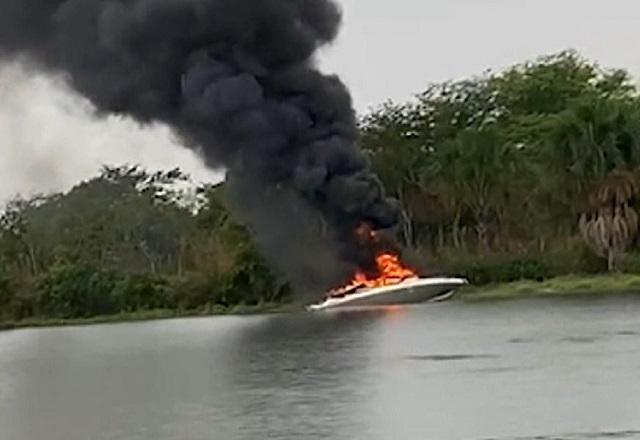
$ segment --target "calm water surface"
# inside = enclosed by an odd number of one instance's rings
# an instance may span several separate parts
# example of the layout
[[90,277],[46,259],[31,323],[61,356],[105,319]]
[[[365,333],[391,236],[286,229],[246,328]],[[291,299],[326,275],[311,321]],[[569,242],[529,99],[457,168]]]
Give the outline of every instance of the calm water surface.
[[27,330],[0,333],[0,440],[181,440],[292,439],[407,440],[420,439],[640,439],[640,298],[622,297],[605,299],[538,300],[471,305],[456,302],[374,312],[214,318],[59,329]]

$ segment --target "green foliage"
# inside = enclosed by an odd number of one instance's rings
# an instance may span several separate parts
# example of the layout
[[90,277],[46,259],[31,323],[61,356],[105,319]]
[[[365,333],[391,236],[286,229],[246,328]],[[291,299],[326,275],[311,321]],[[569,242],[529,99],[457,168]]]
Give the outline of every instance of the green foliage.
[[618,269],[620,271],[626,273],[636,274],[640,274],[640,252],[636,251],[625,255],[624,259],[620,263]]
[[498,91],[496,99],[500,107],[508,109],[510,115],[553,114],[563,111],[569,106],[573,100],[590,95],[601,95],[615,92],[622,88],[626,89],[628,81],[624,80],[615,84],[612,80],[612,73],[602,71],[595,65],[587,61],[574,51],[568,51],[545,57],[516,66],[499,75],[493,76],[490,80],[491,85]]
[[475,258],[464,258],[451,261],[445,264],[448,272],[457,274],[466,278],[474,285],[483,285],[493,283],[498,283],[509,282],[527,279],[532,280],[542,280],[552,276],[559,275],[545,261],[542,257],[530,256],[515,257],[508,255],[497,255],[481,259]]
[[225,280],[220,276],[206,274],[202,275],[195,275],[185,278],[173,279],[171,285],[171,289],[169,294],[167,308],[184,311],[189,311],[223,305],[223,298],[225,287]]
[[0,272],[0,319],[4,315],[8,314],[9,308],[14,298],[15,293],[12,284],[11,279],[4,273]]
[[76,318],[112,314],[119,310],[117,301],[113,294],[116,279],[113,274],[85,266],[66,263],[57,263],[49,271],[40,277],[37,284],[39,312],[51,316],[63,318]]
[[288,285],[279,282],[270,270],[263,258],[253,248],[249,248],[240,254],[233,271],[229,275],[228,282],[221,298],[220,303],[226,306],[241,303],[247,305],[255,305],[264,302],[281,302],[287,299],[290,294]]
[[472,284],[481,285],[496,283],[504,283],[522,280],[529,280],[540,281],[555,277],[573,274],[596,274],[606,270],[606,265],[602,260],[597,258],[583,247],[557,252],[542,253],[532,252],[523,255],[501,254],[486,256],[481,258],[472,255],[468,255],[461,258],[450,258],[441,263],[446,268],[448,273],[454,273],[468,278]]
[[401,104],[388,103],[362,121],[363,141],[375,167],[392,193],[400,198],[406,211],[401,237],[406,244],[416,248],[427,248],[433,254],[450,247],[480,255],[497,252],[517,252],[538,247],[556,251],[569,239],[577,236],[578,217],[583,210],[585,195],[593,183],[621,170],[637,170],[640,166],[640,99],[629,74],[621,70],[606,70],[584,59],[575,52],[568,51],[515,66],[505,71],[467,80],[430,86],[413,103]]
[[541,297],[572,295],[578,294],[583,295],[587,294],[596,295],[615,293],[637,293],[640,287],[640,276],[633,274],[600,274],[596,275],[564,276],[540,282],[528,280],[519,281],[500,285],[474,286],[463,289],[460,296],[466,301],[486,301],[505,300],[536,296]]
[[514,260],[504,264],[492,264],[484,265],[480,263],[468,268],[465,275],[474,283],[479,285],[494,282],[509,282],[526,279],[530,279],[543,280],[548,277],[549,269],[542,262],[532,259]]
[[120,310],[130,312],[159,309],[172,308],[173,304],[168,301],[169,286],[167,280],[155,276],[144,274],[128,274],[117,281],[113,287],[112,295],[118,305]]
[[139,167],[105,167],[99,176],[76,186],[68,193],[11,202],[0,219],[0,320],[20,320],[34,318],[74,319],[122,313],[147,313],[154,310],[174,310],[193,311],[222,307],[284,301],[287,289],[276,280],[264,262],[253,250],[247,229],[234,222],[225,207],[222,187],[204,187],[193,201],[175,189],[175,184],[187,178],[179,171],[148,173]]

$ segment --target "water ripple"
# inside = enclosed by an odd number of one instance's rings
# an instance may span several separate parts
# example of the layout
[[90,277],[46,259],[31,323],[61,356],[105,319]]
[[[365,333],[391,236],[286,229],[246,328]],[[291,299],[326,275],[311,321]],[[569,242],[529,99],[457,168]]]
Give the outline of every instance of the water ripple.
[[408,356],[404,359],[416,361],[428,361],[437,362],[456,361],[466,360],[485,359],[492,359],[499,358],[499,355],[487,354],[482,354],[478,355],[474,354],[453,354],[449,355],[414,355]]
[[621,439],[625,440],[634,439],[640,439],[640,430],[629,430],[625,431],[614,431],[591,433],[578,433],[554,435],[545,435],[529,437],[514,437],[486,438],[481,440],[598,440]]

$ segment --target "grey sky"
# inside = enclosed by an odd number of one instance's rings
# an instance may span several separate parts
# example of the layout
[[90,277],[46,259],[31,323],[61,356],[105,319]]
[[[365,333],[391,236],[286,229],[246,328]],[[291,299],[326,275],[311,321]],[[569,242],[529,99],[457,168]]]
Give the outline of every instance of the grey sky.
[[[345,21],[338,43],[322,52],[320,62],[325,70],[340,74],[353,91],[355,105],[361,112],[388,99],[404,101],[430,83],[480,74],[487,69],[501,69],[512,64],[573,47],[605,66],[629,68],[635,76],[640,70],[640,1],[631,0],[339,0],[344,9]],[[14,194],[63,189],[94,174],[101,164],[139,163],[150,168],[179,166],[195,175],[196,180],[216,179],[216,174],[207,172],[193,155],[175,144],[165,128],[142,129],[130,121],[114,118],[101,121],[92,116],[87,102],[69,92],[60,81],[29,75],[13,66],[0,69],[0,201]]]
[[325,52],[322,65],[328,70],[340,73],[353,92],[357,109],[363,111],[390,98],[403,101],[424,88],[427,83],[461,78],[479,74],[488,69],[498,69],[546,54],[574,48],[605,66],[629,68],[636,75],[640,70],[640,2],[636,0],[340,0],[344,10],[345,22],[338,43]]

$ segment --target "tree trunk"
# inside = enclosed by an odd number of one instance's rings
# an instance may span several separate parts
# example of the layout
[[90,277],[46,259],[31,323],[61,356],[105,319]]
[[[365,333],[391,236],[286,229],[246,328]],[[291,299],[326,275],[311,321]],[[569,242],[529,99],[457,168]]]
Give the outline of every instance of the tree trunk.
[[402,220],[402,236],[404,243],[407,247],[415,247],[414,239],[415,239],[414,235],[413,220],[407,208],[405,201],[404,191],[402,185],[398,185],[396,190],[400,206],[404,207],[401,212]]
[[460,238],[460,219],[461,215],[459,211],[459,209],[456,213],[453,224],[453,242],[454,248],[458,249],[461,247]]
[[151,254],[148,250],[146,245],[147,244],[143,242],[140,246],[142,253],[147,260],[149,264],[150,271],[152,275],[156,275],[156,265],[152,255]]
[[182,277],[184,273],[184,260],[183,262],[185,251],[186,246],[185,239],[181,237],[177,261],[177,273],[178,277]]
[[470,234],[470,230],[467,226],[463,226],[460,230],[460,242],[461,248],[466,252],[469,248],[469,242],[468,238]]
[[442,225],[441,224],[438,228],[438,245],[440,249],[444,248],[445,244],[445,237],[444,226]]
[[615,255],[614,250],[610,248],[608,251],[607,259],[608,271],[611,272],[615,271]]
[[38,268],[34,248],[27,243],[25,243],[27,247],[28,251],[28,256],[30,263],[32,276],[36,276],[38,273]]
[[402,210],[402,238],[406,247],[415,247],[414,239],[413,226],[412,218],[406,210]]
[[481,221],[476,224],[476,230],[479,243],[482,250],[486,252],[489,251],[488,232],[488,228],[485,222]]
[[542,237],[540,237],[538,241],[539,241],[538,248],[539,246],[539,252],[544,253],[546,249],[546,242],[544,238]]

